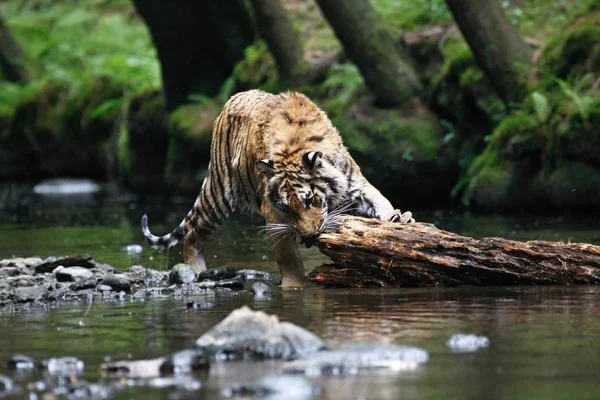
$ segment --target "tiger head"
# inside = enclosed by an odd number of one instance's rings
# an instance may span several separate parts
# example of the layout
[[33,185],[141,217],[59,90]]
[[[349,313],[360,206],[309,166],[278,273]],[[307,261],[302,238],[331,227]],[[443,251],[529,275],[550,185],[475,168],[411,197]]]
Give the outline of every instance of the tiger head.
[[[325,223],[328,210],[327,196],[328,192],[327,187],[316,172],[321,164],[322,153],[318,151],[304,153],[302,160],[302,165],[292,165],[274,162],[270,160],[260,160],[255,163],[256,167],[268,180],[266,188],[266,199],[274,210],[281,216],[283,221],[289,221],[289,227],[297,234],[302,237],[312,237],[322,232],[325,228]],[[285,224],[283,224],[280,230],[285,230]]]

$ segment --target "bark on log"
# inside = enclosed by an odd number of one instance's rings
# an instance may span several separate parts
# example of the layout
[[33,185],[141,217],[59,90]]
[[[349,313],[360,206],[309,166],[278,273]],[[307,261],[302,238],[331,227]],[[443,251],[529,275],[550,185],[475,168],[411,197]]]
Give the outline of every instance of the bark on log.
[[311,281],[320,285],[342,287],[404,287],[482,285],[596,284],[600,284],[600,247],[595,245],[540,241],[519,242],[495,237],[478,240],[437,229],[433,224],[420,223],[401,225],[383,221],[348,216],[344,218],[341,226],[338,230],[321,234],[314,243],[326,255],[332,259],[333,264],[326,264],[316,268],[308,277]]

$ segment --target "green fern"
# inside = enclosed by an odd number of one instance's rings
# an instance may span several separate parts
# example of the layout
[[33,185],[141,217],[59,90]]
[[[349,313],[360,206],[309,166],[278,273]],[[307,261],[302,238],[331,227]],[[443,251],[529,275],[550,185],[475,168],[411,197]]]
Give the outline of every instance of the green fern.
[[548,119],[551,114],[551,109],[550,105],[546,96],[540,92],[534,90],[531,95],[534,111],[537,119],[540,124],[544,124]]

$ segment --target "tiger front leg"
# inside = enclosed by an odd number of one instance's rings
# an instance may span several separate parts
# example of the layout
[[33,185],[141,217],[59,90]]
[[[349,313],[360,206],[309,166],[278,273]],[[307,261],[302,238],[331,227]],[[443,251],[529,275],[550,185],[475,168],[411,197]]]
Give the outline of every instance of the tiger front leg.
[[193,229],[185,234],[183,245],[183,250],[184,262],[192,267],[198,273],[207,270],[207,268],[203,254],[203,241]]
[[273,248],[275,259],[279,267],[282,278],[282,288],[300,288],[304,287],[308,284],[308,280],[306,276],[301,256],[292,234],[290,233],[272,236],[268,239]]
[[394,208],[388,199],[383,196],[378,190],[367,182],[360,195],[355,201],[356,202],[359,215],[372,218],[378,218],[382,220],[401,223],[403,224],[416,222],[415,221],[410,211],[401,212],[401,210]]

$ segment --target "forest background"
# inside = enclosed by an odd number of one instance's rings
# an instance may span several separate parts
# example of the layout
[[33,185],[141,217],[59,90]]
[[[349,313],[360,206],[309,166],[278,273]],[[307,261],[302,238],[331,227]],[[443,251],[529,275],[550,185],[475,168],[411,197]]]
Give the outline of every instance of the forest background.
[[600,0],[225,0],[217,2],[141,0],[10,0],[0,3],[0,180],[31,180],[57,176],[71,176],[116,181],[139,192],[197,193],[207,167],[212,124],[226,100],[235,92],[255,88],[271,91],[298,90],[308,95],[326,111],[368,179],[402,208],[461,206],[498,212],[532,210],[600,210]]

